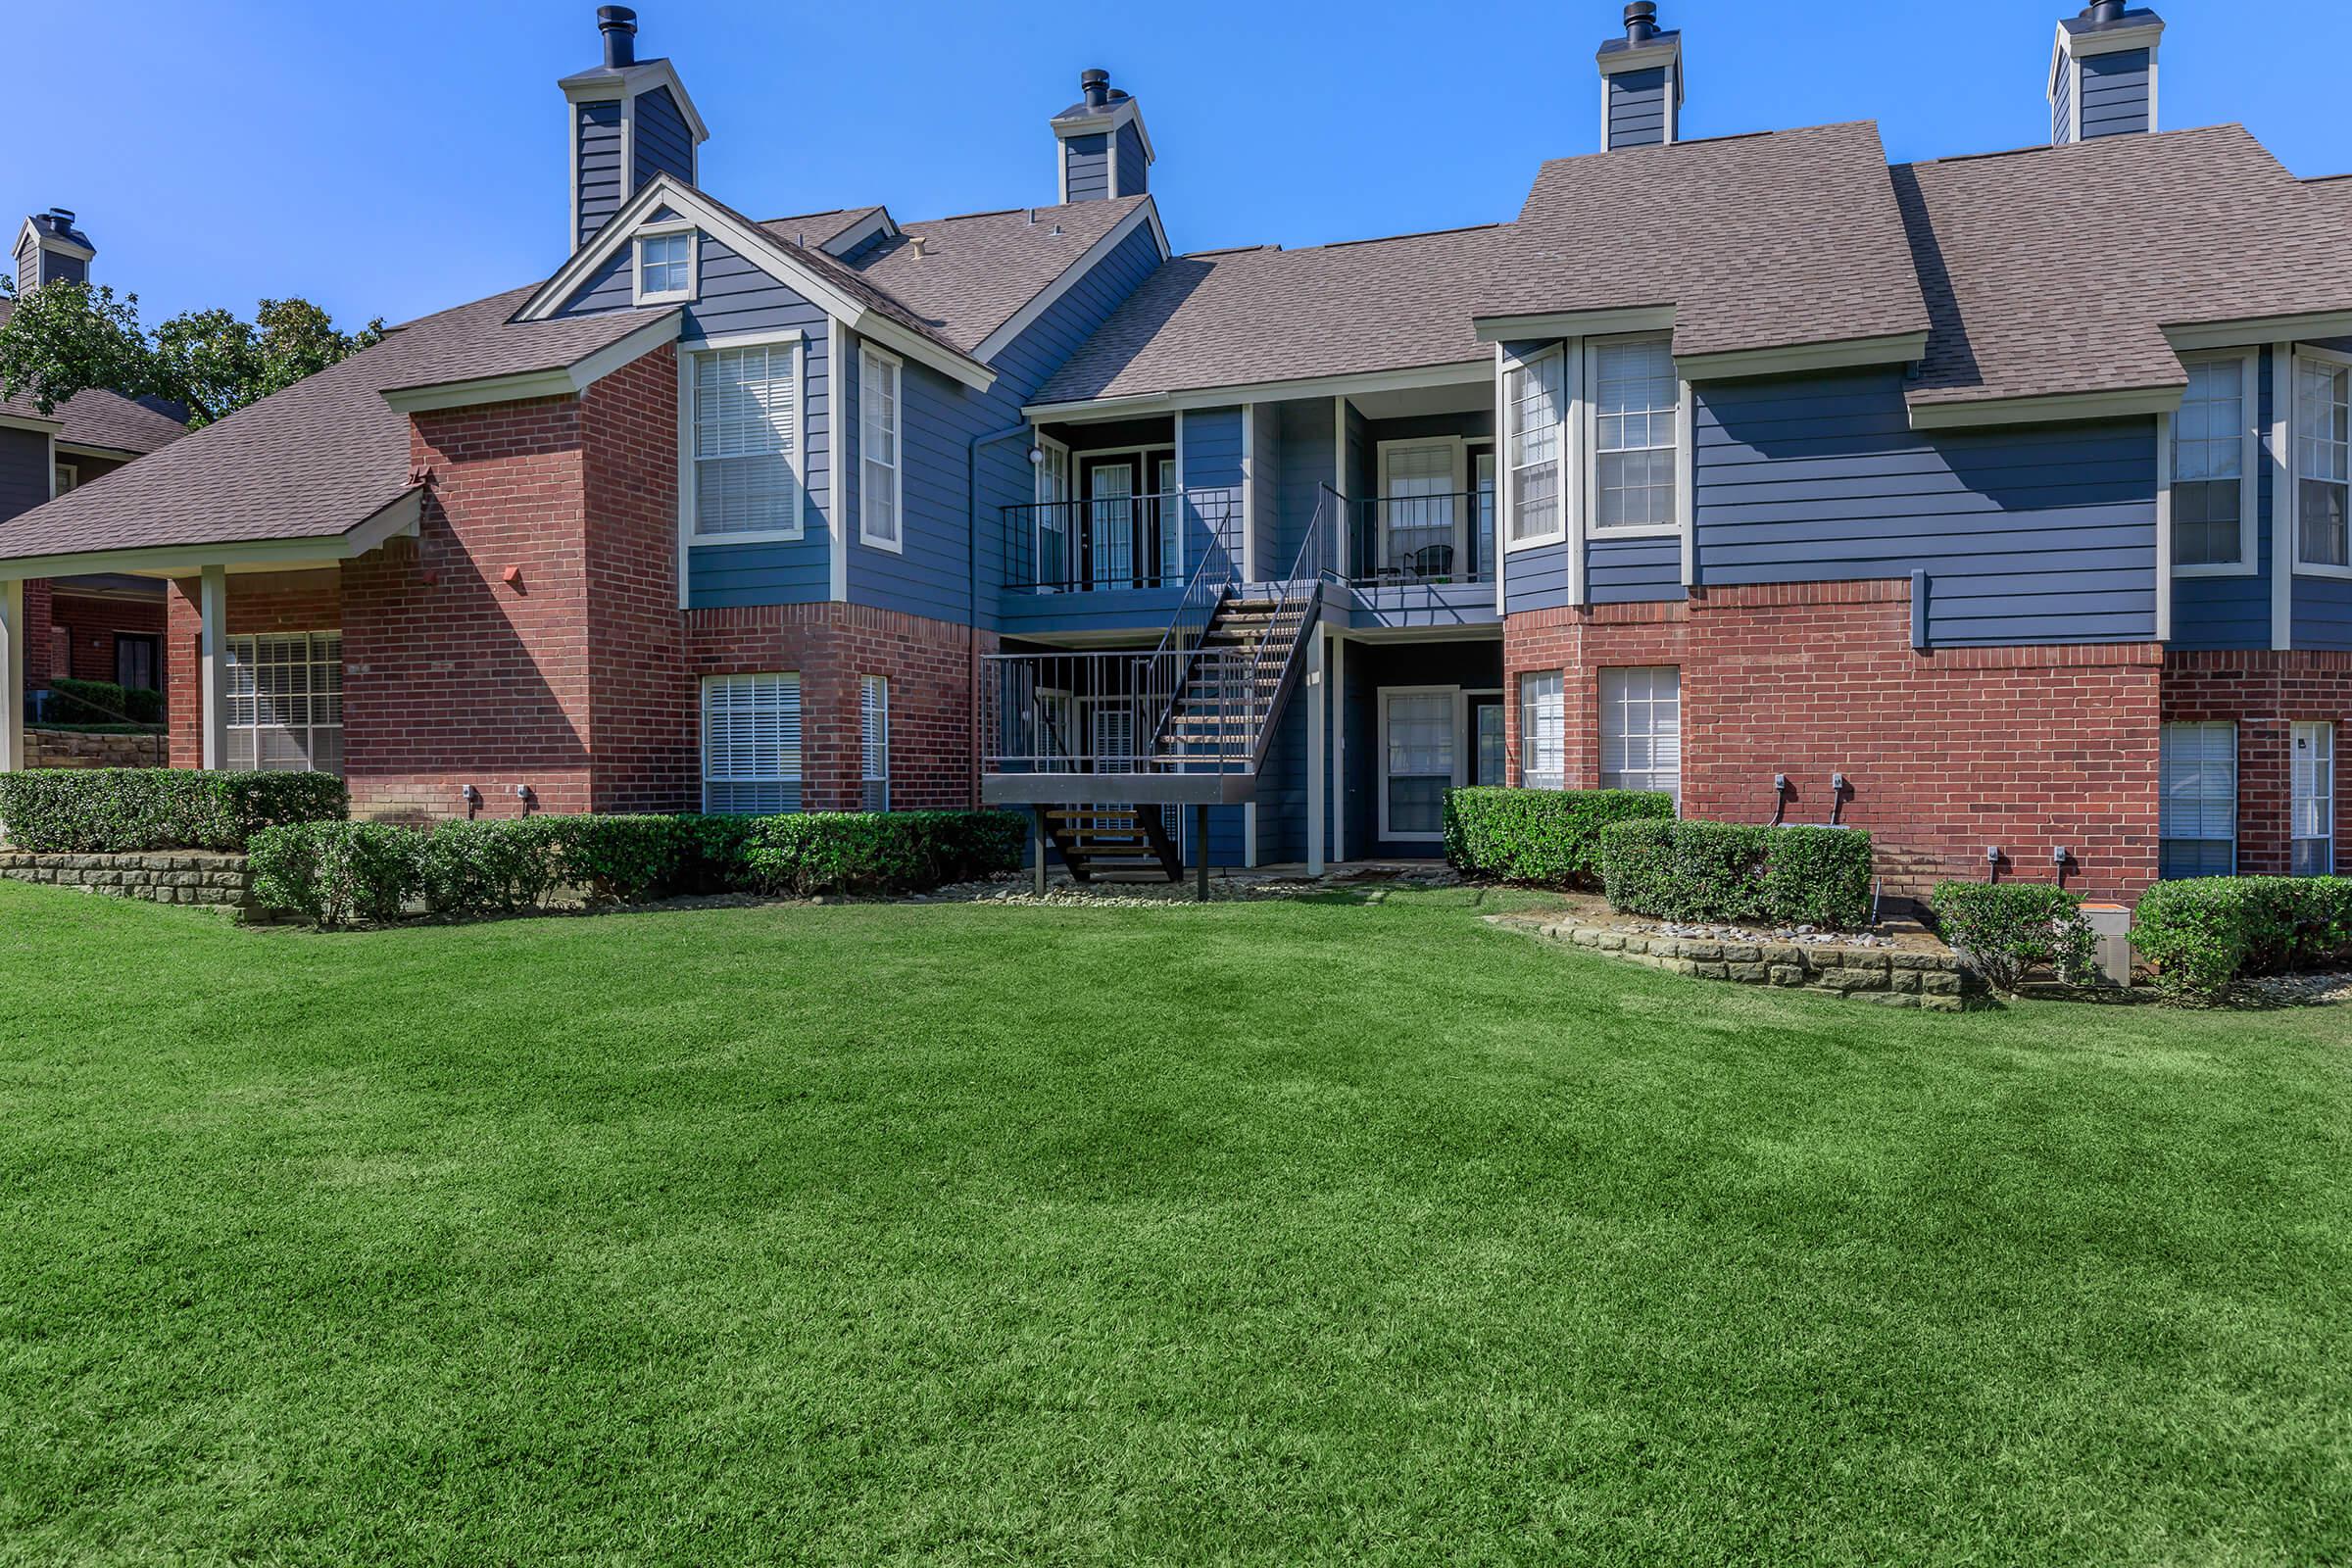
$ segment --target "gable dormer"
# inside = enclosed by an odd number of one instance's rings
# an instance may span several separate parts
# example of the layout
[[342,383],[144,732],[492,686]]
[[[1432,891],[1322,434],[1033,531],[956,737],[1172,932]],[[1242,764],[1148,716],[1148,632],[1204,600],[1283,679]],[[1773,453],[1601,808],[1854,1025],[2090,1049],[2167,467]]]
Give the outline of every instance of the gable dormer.
[[1148,171],[1156,159],[1134,97],[1111,87],[1107,72],[1092,69],[1081,74],[1081,100],[1054,117],[1051,122],[1057,144],[1060,203],[1121,198],[1148,192]]
[[2079,15],[2059,22],[2047,88],[2053,146],[2110,135],[2151,132],[2156,129],[2158,50],[2165,24],[2152,10],[2128,8],[2124,0],[2096,0]]
[[47,212],[26,219],[19,232],[14,252],[14,272],[20,292],[53,281],[87,282],[89,265],[96,253],[87,236],[77,228],[74,212],[54,207]]
[[628,7],[608,5],[597,10],[604,50],[604,64],[562,79],[569,124],[571,201],[567,250],[585,246],[628,198],[662,172],[690,184],[697,183],[699,146],[710,134],[670,61],[663,59],[641,61],[636,56],[636,13]]
[[1602,123],[1604,150],[1673,143],[1679,139],[1679,115],[1684,96],[1684,74],[1680,31],[1659,29],[1654,0],[1635,0],[1624,9],[1625,37],[1605,41],[1595,55],[1603,87]]

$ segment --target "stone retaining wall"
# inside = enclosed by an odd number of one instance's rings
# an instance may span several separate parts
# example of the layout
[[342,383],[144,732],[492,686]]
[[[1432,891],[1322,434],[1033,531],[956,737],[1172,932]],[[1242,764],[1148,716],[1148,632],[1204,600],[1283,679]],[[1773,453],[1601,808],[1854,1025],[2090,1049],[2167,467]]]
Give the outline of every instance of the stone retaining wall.
[[245,909],[252,907],[247,858],[241,855],[184,851],[138,854],[41,854],[0,848],[0,878],[163,903]]
[[25,732],[28,767],[87,769],[120,767],[139,768],[169,765],[169,747],[162,735],[111,734],[29,728]]
[[1536,926],[1542,937],[1692,977],[1858,998],[1888,1005],[1938,1011],[1959,1011],[1972,977],[1955,956],[1925,952],[1644,936],[1556,919]]

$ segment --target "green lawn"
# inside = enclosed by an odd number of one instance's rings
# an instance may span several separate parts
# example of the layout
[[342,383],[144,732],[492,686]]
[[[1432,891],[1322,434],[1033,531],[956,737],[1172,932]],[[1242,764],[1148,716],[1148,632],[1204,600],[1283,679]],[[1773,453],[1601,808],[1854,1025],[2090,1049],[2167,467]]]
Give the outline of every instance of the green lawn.
[[1469,895],[1118,910],[865,906],[702,910],[321,937],[0,883],[0,1563],[841,1562],[2319,1563],[2352,1556],[2352,1017],[2344,1008],[2214,1016],[2045,1004],[1949,1018],[1708,985],[1609,963],[1482,924]]

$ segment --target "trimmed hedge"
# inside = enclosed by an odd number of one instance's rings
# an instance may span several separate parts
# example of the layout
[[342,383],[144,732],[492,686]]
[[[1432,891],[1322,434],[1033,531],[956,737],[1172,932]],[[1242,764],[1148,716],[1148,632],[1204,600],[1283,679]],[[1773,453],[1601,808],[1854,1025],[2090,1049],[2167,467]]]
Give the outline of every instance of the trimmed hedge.
[[2155,967],[2159,986],[2172,1001],[2195,1004],[2214,1002],[2238,978],[2323,967],[2352,959],[2352,877],[2298,878],[2270,876],[2216,878],[2161,882],[2144,894],[2135,908],[2132,941],[2139,956]]
[[2034,965],[2048,965],[2070,984],[2086,984],[2096,976],[2095,936],[2082,913],[2082,897],[2047,884],[1952,882],[1936,887],[1929,905],[1946,941],[1992,985],[2013,993]]
[[345,834],[292,826],[257,834],[254,843],[255,897],[265,906],[331,925],[396,918],[407,902],[420,898],[427,912],[446,918],[476,917],[541,906],[558,886],[581,886],[594,898],[629,901],[667,891],[758,890],[798,895],[844,891],[905,891],[1019,868],[1025,833],[1023,819],[1006,812],[814,813],[776,817],[553,816],[447,822],[427,831],[361,823]]
[[1869,835],[1862,830],[1812,826],[1767,826],[1684,820],[1631,820],[1609,824],[1599,830],[1604,892],[1613,909],[1675,921],[1759,923],[1855,929],[1868,925],[1872,911],[1872,850]]
[[348,795],[342,780],[330,774],[292,772],[225,772],[169,768],[139,769],[41,769],[0,774],[0,820],[6,841],[19,850],[45,853],[130,853],[181,849],[240,852],[260,830],[283,824],[339,820],[347,814]]
[[126,722],[152,725],[162,722],[164,704],[161,692],[145,688],[126,688],[117,683],[59,677],[50,682],[52,697],[44,717],[58,724],[98,724]]
[[1477,787],[1448,790],[1445,808],[1445,840],[1447,862],[1462,872],[1508,882],[1557,888],[1597,886],[1601,878],[1599,834],[1602,828],[1618,820],[1672,819],[1675,809],[1672,795],[1656,792]]

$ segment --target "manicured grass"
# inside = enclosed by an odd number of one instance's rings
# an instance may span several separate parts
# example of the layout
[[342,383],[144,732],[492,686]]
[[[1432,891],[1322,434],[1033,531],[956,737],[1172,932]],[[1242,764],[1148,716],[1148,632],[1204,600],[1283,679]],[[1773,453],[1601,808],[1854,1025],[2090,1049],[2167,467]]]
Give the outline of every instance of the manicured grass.
[[2229,1016],[2044,1005],[1948,1018],[1717,987],[1619,966],[1482,925],[1467,895],[1117,911],[865,906],[688,911],[321,937],[0,883],[0,1562],[1083,1561],[1700,1563],[2319,1563],[2352,1555],[2352,1019],[2341,1009]]

